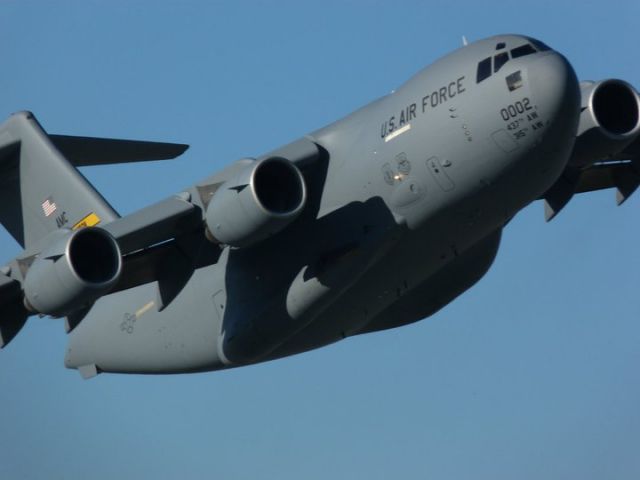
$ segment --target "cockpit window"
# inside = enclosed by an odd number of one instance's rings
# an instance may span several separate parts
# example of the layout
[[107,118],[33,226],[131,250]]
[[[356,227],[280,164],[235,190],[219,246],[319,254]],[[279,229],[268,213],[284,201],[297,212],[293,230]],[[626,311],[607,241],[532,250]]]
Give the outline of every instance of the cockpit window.
[[502,66],[509,61],[509,55],[507,52],[503,52],[499,54],[497,54],[494,58],[494,73],[497,73]]
[[533,47],[533,46],[529,44],[526,44],[519,47],[515,48],[511,50],[511,55],[513,59],[517,58],[535,53],[536,53],[536,51]]
[[[514,59],[540,52],[551,50],[548,46],[538,40],[527,38],[531,43],[525,44],[510,50],[510,55],[507,51],[498,53],[493,58],[493,73],[497,73],[510,59]],[[492,75],[492,57],[488,57],[478,63],[476,80],[478,84]],[[496,44],[496,50],[500,50],[507,47],[503,41]]]
[[489,57],[479,62],[477,72],[477,83],[480,83],[491,75],[491,57]]
[[529,40],[540,52],[547,51],[551,50],[551,48],[541,41],[531,38],[529,38]]

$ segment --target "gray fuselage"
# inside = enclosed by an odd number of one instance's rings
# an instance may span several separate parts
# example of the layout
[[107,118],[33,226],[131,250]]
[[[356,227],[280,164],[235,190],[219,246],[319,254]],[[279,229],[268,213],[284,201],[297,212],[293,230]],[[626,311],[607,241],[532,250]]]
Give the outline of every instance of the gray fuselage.
[[[168,288],[161,280],[100,298],[71,335],[65,364],[73,368],[92,365],[109,372],[162,373],[215,370],[277,358],[316,348],[352,335],[399,326],[430,316],[480,279],[493,262],[504,226],[518,211],[541,196],[562,173],[573,146],[579,115],[580,93],[574,71],[563,56],[524,36],[497,36],[463,47],[425,68],[392,93],[305,137],[321,149],[323,158],[303,169],[310,201],[301,217],[281,232],[250,248],[223,248],[209,261],[214,246],[202,238],[184,238],[181,250],[167,261]],[[236,168],[232,166],[189,189],[192,193]],[[182,269],[184,258],[199,267]]]

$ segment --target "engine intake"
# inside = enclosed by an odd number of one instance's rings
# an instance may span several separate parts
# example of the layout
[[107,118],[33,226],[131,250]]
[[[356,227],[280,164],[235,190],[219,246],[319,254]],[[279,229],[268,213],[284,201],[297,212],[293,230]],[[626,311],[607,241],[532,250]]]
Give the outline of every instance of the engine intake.
[[626,82],[616,79],[610,79],[597,82],[581,82],[582,108],[575,147],[570,162],[574,166],[588,166],[596,161],[613,157],[633,141],[640,133],[640,97],[633,87]]
[[75,231],[61,230],[53,233],[49,244],[37,257],[28,271],[23,285],[25,306],[32,312],[55,316],[64,316],[94,301],[109,291],[119,279],[122,268],[122,258],[118,244],[111,234],[99,227],[90,227]]
[[236,247],[248,247],[282,230],[299,216],[306,202],[306,189],[303,176],[294,164],[283,158],[271,157],[249,165],[222,185],[213,196],[206,210],[205,221],[207,228],[207,236],[211,241]]
[[608,133],[612,136],[624,136],[638,129],[639,121],[639,109],[637,96],[633,89],[627,83],[617,80],[608,80],[596,85],[591,94],[590,102],[590,106],[596,121],[604,131]]

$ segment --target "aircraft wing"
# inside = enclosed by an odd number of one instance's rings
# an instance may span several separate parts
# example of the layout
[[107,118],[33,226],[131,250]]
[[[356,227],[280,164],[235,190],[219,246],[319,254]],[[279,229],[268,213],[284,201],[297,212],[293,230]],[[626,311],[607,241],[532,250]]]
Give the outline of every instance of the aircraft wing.
[[123,254],[131,253],[171,239],[200,226],[202,222],[202,212],[198,207],[189,201],[189,195],[174,196],[106,224],[103,228],[113,235],[117,241]]
[[[56,311],[48,307],[34,306],[28,298],[28,278],[37,278],[30,283],[41,281],[31,291],[49,288],[51,297],[62,305],[68,295],[75,295],[73,288],[62,287],[57,275],[70,271],[70,262],[58,262],[59,258],[68,254],[70,242],[76,238],[102,238],[102,243],[92,245],[116,244],[110,259],[106,248],[103,261],[115,266],[111,283],[99,292],[100,296],[152,282],[158,283],[158,306],[162,309],[173,300],[197,268],[217,262],[222,249],[205,236],[206,213],[214,195],[222,186],[235,179],[253,165],[275,158],[270,165],[280,165],[284,161],[288,161],[305,170],[308,181],[314,175],[309,171],[321,154],[318,146],[309,139],[304,138],[273,151],[262,159],[243,159],[178,194],[122,217],[106,216],[92,204],[82,204],[81,215],[65,223],[66,229],[55,228],[41,241],[35,241],[6,267],[0,270],[0,348],[6,345],[20,330],[29,316],[36,312],[67,318],[67,329],[71,330],[80,322],[98,296],[84,292],[72,301],[79,307],[65,305]],[[37,139],[46,140],[54,145],[47,152],[63,152],[57,158],[62,165],[83,166],[174,158],[188,147],[176,144],[51,135],[29,124],[27,130]],[[35,264],[46,270],[47,282],[41,276],[29,277],[27,272],[33,271]],[[97,227],[90,237],[79,232],[84,227]],[[20,152],[14,149],[20,161],[29,151]],[[29,297],[40,303],[45,295]],[[227,186],[227,192],[235,189],[234,185]],[[115,267],[119,262],[121,256],[121,269]],[[241,214],[243,206],[237,200]],[[27,120],[33,116],[23,115]],[[238,193],[246,187],[242,185]]]
[[616,188],[616,201],[619,206],[634,193],[640,184],[640,155],[623,152],[614,158],[597,162],[582,168],[567,168],[553,186],[540,198],[544,200],[545,216],[547,221],[551,221],[576,193],[583,193],[612,188]]
[[616,198],[618,205],[622,204],[640,185],[640,169],[637,162],[629,161],[616,161],[614,162],[604,162],[592,165],[592,166],[581,171],[576,186],[575,193],[582,193],[611,188],[616,188]]
[[619,206],[640,186],[640,136],[621,151],[607,159],[603,159],[580,171],[575,188],[575,193],[582,193],[611,188],[616,188],[616,199]]
[[[582,193],[612,188],[616,189],[616,201],[619,206],[634,193],[640,184],[640,126],[636,126],[627,136],[611,134],[601,126],[595,128],[589,125],[589,109],[585,107],[581,121],[587,123],[587,128],[578,127],[584,132],[578,134],[568,166],[553,186],[540,198],[544,200],[545,217],[547,221],[553,219],[566,205],[576,193]],[[635,124],[640,125],[638,118]]]
[[616,155],[616,159],[627,159],[636,160],[636,161],[640,160],[640,136],[636,140],[629,145],[620,153]]
[[581,99],[581,111],[578,123],[575,142],[564,171],[556,181],[541,197],[544,201],[545,219],[550,221],[566,206],[575,194],[610,188],[615,188],[617,204],[622,204],[640,186],[640,124],[639,93],[629,84],[621,80],[609,79],[596,82],[592,81],[580,81]]
[[[200,208],[182,198],[175,196],[101,226],[116,239],[123,255],[123,273],[117,284],[111,289],[112,293],[157,280],[160,285],[160,299],[163,304],[168,303],[177,292],[169,290],[166,285],[175,288],[174,276],[188,276],[192,270],[204,263],[216,261],[218,252],[204,238],[202,234],[188,235],[202,228],[202,215]],[[22,266],[30,264],[35,256],[34,252],[27,252],[0,272],[0,349],[11,341],[24,325],[28,317],[33,314],[26,309],[23,300],[23,286],[20,281]],[[87,312],[83,308],[67,317],[67,330],[72,329]],[[194,255],[198,245],[206,241],[211,255]],[[9,277],[10,269],[16,269],[14,278]]]
[[[122,279],[116,286],[113,291],[121,290],[163,278],[163,265],[170,263],[173,258],[182,258],[182,264],[189,264],[195,268],[200,263],[215,262],[220,251],[207,241],[208,254],[199,254],[196,259],[194,252],[198,250],[198,242],[204,241],[204,213],[213,195],[225,182],[256,161],[252,159],[243,159],[232,164],[221,171],[190,188],[186,191],[106,224],[102,228],[110,233],[117,241],[123,255],[123,272]],[[276,157],[285,158],[298,166],[304,173],[308,188],[313,188],[318,176],[323,177],[310,170],[321,156],[318,146],[312,141],[306,138],[301,138],[264,156],[263,158]]]

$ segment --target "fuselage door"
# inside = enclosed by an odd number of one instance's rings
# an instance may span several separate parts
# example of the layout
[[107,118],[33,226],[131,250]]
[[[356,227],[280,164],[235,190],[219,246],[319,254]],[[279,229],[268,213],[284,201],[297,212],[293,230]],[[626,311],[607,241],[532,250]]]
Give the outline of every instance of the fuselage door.
[[446,172],[446,167],[451,164],[446,162],[442,162],[439,158],[434,156],[427,160],[427,166],[433,177],[443,191],[450,191],[454,189],[455,185],[454,183]]

